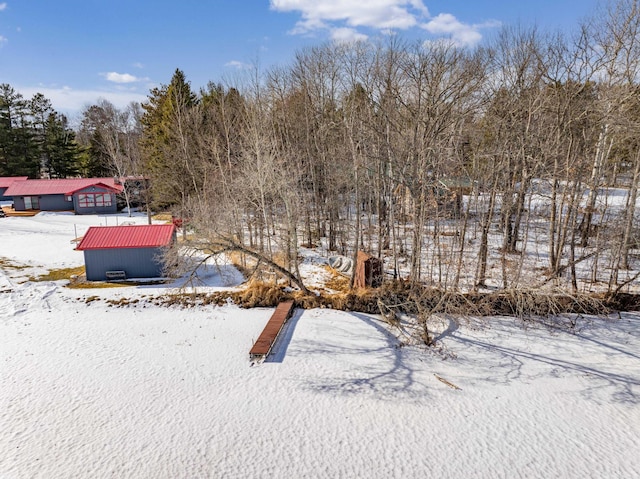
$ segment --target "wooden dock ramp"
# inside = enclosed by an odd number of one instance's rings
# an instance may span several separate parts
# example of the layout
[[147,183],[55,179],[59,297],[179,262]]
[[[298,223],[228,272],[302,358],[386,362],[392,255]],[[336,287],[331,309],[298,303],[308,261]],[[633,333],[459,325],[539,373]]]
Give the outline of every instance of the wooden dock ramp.
[[270,318],[261,334],[250,351],[249,355],[251,360],[257,360],[266,358],[270,352],[275,342],[285,323],[292,313],[294,304],[293,300],[289,300],[280,303],[277,307],[271,318]]

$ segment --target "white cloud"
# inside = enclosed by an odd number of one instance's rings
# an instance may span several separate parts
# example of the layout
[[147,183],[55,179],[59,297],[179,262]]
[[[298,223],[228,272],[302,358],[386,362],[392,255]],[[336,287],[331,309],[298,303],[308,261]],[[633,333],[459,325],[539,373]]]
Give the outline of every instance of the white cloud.
[[240,70],[247,70],[252,68],[252,66],[251,65],[240,61],[234,60],[233,60],[226,63],[225,66],[234,68]]
[[29,98],[37,93],[41,93],[52,102],[54,109],[68,116],[70,120],[77,120],[83,108],[96,103],[101,97],[109,101],[119,108],[123,108],[133,101],[142,103],[147,100],[147,95],[130,91],[77,90],[69,87],[28,87],[16,86],[15,89],[21,93],[25,98]]
[[347,43],[365,40],[368,38],[367,35],[362,34],[351,28],[335,28],[331,30],[331,38],[335,41],[341,43]]
[[[8,42],[8,39],[2,35],[0,35],[0,47],[1,47]],[[0,4],[0,12],[3,11],[7,8],[7,3],[5,2],[1,3]]]
[[454,16],[448,13],[441,13],[422,26],[425,30],[434,35],[444,35],[449,36],[454,43],[459,46],[472,46],[478,43],[482,38],[480,31],[481,28],[498,26],[498,22],[491,22],[483,24],[468,24],[461,22]]
[[327,23],[319,19],[306,19],[303,21],[298,21],[293,29],[288,32],[294,35],[305,34],[315,30],[320,30],[329,28]]
[[126,73],[109,72],[102,74],[108,81],[116,83],[133,83],[135,82],[144,81],[144,79],[136,77],[133,75]]
[[368,27],[378,29],[405,29],[417,26],[419,17],[428,17],[428,10],[421,0],[274,0],[270,0],[271,9],[282,12],[299,12],[302,16],[302,20],[297,23],[292,33],[307,33],[315,30],[327,28],[329,22],[343,22],[350,27]]
[[496,27],[497,22],[482,24],[468,24],[460,21],[451,13],[441,13],[432,18],[423,0],[270,0],[270,8],[275,11],[299,13],[301,17],[289,34],[309,34],[319,31],[326,30],[334,41],[350,41],[368,38],[356,28],[370,28],[387,35],[397,31],[420,27],[435,36],[444,37],[459,46],[474,46],[482,39],[481,28]]
[[144,68],[144,64],[143,64],[140,62],[136,62],[131,65],[135,68],[142,69]]

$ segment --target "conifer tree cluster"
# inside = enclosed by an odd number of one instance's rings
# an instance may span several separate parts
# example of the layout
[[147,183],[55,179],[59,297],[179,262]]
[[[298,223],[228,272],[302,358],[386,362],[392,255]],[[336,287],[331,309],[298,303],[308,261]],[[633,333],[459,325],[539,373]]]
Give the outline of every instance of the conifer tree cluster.
[[37,94],[28,100],[8,84],[0,84],[0,176],[27,176],[31,178],[63,178],[75,176],[82,170],[83,153],[75,139],[75,131],[69,127],[67,118],[53,109],[51,102],[41,94]]

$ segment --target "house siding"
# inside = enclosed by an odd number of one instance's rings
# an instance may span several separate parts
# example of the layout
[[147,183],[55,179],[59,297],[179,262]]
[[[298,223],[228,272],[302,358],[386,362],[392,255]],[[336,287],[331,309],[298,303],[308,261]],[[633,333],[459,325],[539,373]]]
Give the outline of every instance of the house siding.
[[124,271],[127,278],[154,278],[163,276],[163,267],[161,259],[162,252],[162,248],[126,248],[122,249],[84,250],[84,256],[87,281],[102,281],[107,279],[106,274],[107,271]]
[[[65,195],[61,194],[62,195],[31,195],[33,196],[37,196],[39,201],[39,210],[44,211],[68,211],[73,209],[73,204],[65,199]],[[14,207],[15,211],[26,211],[24,196],[14,196],[13,199]]]
[[[90,186],[74,193],[72,201],[68,201],[66,194],[23,195],[23,196],[12,196],[15,211],[25,211],[25,196],[37,196],[39,201],[39,211],[69,211],[73,210],[76,214],[113,214],[117,213],[117,203],[115,194],[106,189],[94,186]],[[103,193],[110,194],[111,198],[111,206],[91,207],[79,207],[78,195],[83,193]]]
[[25,211],[24,201],[24,197],[14,196],[12,197],[11,197],[15,211]]
[[[116,195],[100,187],[92,186],[75,192],[73,196],[73,209],[78,214],[112,214],[117,213],[117,206]],[[84,193],[109,193],[111,197],[111,206],[93,207],[81,207],[79,204],[79,195]]]

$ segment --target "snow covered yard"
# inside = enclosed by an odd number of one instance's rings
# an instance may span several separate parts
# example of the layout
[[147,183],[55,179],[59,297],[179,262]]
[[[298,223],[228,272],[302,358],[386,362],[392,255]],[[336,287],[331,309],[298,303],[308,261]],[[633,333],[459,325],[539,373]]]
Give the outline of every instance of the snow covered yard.
[[[242,310],[234,306],[181,309],[155,306],[150,299],[164,290],[160,287],[69,290],[61,282],[23,283],[23,270],[0,269],[0,477],[4,479],[100,477],[139,478],[379,477],[542,478],[625,478],[640,477],[640,313],[627,313],[613,319],[581,318],[572,333],[510,318],[472,319],[441,325],[437,352],[416,346],[403,346],[385,324],[373,316],[327,310],[296,310],[270,360],[251,368],[247,353],[273,311],[269,309]],[[83,256],[70,245],[75,221],[97,224],[101,219],[41,215],[33,218],[3,218],[0,231],[4,257],[21,264],[31,261],[32,270],[81,265]],[[125,307],[110,306],[107,300],[140,300]]]

